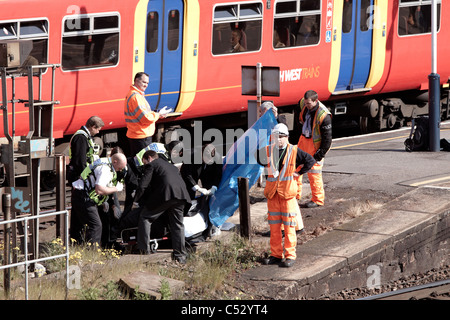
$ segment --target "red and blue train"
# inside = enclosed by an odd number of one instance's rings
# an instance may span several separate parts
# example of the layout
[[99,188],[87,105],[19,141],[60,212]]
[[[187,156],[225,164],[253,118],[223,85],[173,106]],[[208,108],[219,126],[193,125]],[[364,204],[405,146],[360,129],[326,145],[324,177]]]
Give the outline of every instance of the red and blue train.
[[[209,126],[225,127],[241,119],[245,124],[249,97],[242,94],[242,66],[274,66],[280,69],[280,95],[266,98],[288,114],[306,91],[312,89],[318,92],[320,100],[332,110],[334,121],[349,115],[358,121],[363,131],[377,131],[401,125],[415,115],[427,113],[428,76],[431,71],[431,0],[185,0],[2,0],[0,4],[0,43],[14,41],[25,42],[21,63],[38,63],[61,64],[55,75],[55,99],[61,102],[54,106],[54,138],[58,139],[70,136],[92,115],[99,115],[106,122],[101,134],[120,132],[126,126],[123,114],[124,98],[136,72],[145,71],[150,75],[150,84],[146,92],[149,103],[154,110],[167,106],[179,115],[158,122],[159,131],[170,126],[185,126],[200,118]],[[442,87],[442,107],[448,111],[448,82],[450,66],[446,59],[450,53],[450,20],[450,2],[438,0],[437,67]],[[19,103],[15,109],[15,135],[24,135],[28,130],[28,109]],[[15,79],[16,97],[27,96],[27,80],[25,76]],[[50,86],[51,71],[43,75],[43,88]]]

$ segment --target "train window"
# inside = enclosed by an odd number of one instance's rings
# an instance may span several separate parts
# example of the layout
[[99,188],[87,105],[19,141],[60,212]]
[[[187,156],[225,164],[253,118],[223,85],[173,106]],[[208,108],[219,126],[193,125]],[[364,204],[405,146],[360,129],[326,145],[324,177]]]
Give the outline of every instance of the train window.
[[95,17],[94,20],[94,29],[117,29],[119,26],[119,21],[118,16],[109,16],[105,17]]
[[42,63],[48,63],[48,40],[49,36],[48,27],[48,20],[20,20],[22,21],[10,22],[0,22],[0,40],[22,40],[20,43],[20,57],[21,65],[18,69],[19,72],[26,72],[26,66],[35,65]]
[[260,5],[251,4],[247,5],[248,4],[242,4],[240,7],[240,12],[239,14],[241,18],[243,17],[247,18],[254,17],[256,18],[261,17],[262,14]]
[[17,28],[16,24],[18,23],[0,23],[0,39],[2,40],[13,39],[17,39]]
[[261,48],[262,21],[263,7],[262,3],[259,2],[255,3],[248,3],[229,5],[219,5],[214,8],[214,12],[212,48],[212,54],[217,55],[256,51]]
[[152,53],[157,51],[158,47],[158,41],[159,23],[159,19],[158,12],[149,12],[147,16],[147,35],[146,46],[147,52]]
[[79,31],[77,32],[85,31],[89,31],[90,27],[90,19],[88,18],[69,18],[65,21],[64,26],[64,32],[68,32]]
[[352,29],[353,15],[353,10],[352,8],[353,4],[353,0],[345,0],[343,4],[343,8],[342,27],[342,32],[345,33],[350,33]]
[[361,11],[360,20],[360,30],[364,32],[364,31],[368,31],[370,26],[372,23],[371,19],[373,16],[373,6],[371,6],[370,2],[372,1],[368,0],[361,0],[361,8],[360,13]]
[[179,22],[180,20],[179,15],[179,11],[177,10],[172,10],[169,12],[168,25],[168,50],[171,51],[177,50],[179,46]]
[[[398,32],[400,36],[419,34],[430,33],[431,31],[431,0],[400,0],[399,5],[399,9]],[[439,0],[437,2],[437,29],[440,30],[441,1]]]
[[66,16],[63,23],[64,27],[62,42],[62,61],[61,65],[62,69],[66,71],[113,66],[117,65],[119,56],[119,47],[120,23],[118,14],[89,14],[75,17],[70,16]]
[[304,12],[307,11],[315,11],[320,10],[320,1],[312,0],[304,0],[300,2],[300,11]]
[[48,30],[47,21],[32,21],[28,22],[21,22],[20,25],[20,37],[23,38],[30,36],[34,37],[39,36],[44,36],[48,35]]
[[298,0],[294,1],[290,0],[286,1],[280,0],[275,3],[274,27],[273,40],[273,47],[276,49],[288,47],[296,47],[300,46],[313,45],[318,43],[320,39],[320,31],[321,11],[320,6],[322,1],[308,0]]
[[275,10],[276,14],[291,13],[295,13],[299,10],[297,10],[297,6],[298,2],[296,1],[287,1],[285,2],[278,2]]
[[229,6],[221,6],[216,8],[214,12],[214,19],[215,21],[233,19],[237,16],[238,9],[238,5],[233,5]]

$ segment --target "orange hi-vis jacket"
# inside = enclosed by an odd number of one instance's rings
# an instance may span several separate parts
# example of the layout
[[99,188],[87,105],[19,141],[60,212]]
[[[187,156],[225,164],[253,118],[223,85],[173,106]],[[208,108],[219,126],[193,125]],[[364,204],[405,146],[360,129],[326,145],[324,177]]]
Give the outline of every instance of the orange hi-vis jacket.
[[155,123],[159,118],[159,113],[152,111],[150,106],[144,96],[144,92],[138,89],[134,86],[131,86],[128,94],[126,97],[124,111],[125,120],[127,125],[127,137],[133,139],[140,139],[153,136],[155,129]]
[[[296,166],[297,146],[294,146],[288,143],[284,152],[288,152],[284,158],[282,170],[279,173],[276,163],[274,165],[273,156],[275,145],[273,144],[267,147],[266,148],[268,163],[268,174],[264,191],[264,196],[268,199],[272,199],[276,192],[281,198],[290,199],[296,196],[298,188],[297,182],[294,178],[294,174],[297,170]],[[273,175],[276,171],[278,175]]]

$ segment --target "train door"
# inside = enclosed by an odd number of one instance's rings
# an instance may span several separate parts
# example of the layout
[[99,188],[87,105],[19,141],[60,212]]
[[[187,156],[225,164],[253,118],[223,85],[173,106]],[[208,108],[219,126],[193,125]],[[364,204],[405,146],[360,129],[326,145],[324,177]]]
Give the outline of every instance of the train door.
[[167,106],[175,110],[179,99],[181,83],[181,68],[182,58],[183,12],[184,5],[182,0],[150,0],[147,9],[146,38],[146,49],[144,70],[149,76],[149,85],[146,91],[146,97],[153,111],[165,106]]
[[342,34],[341,53],[340,68],[336,91],[354,90],[364,88],[368,79],[371,64],[372,52],[372,34],[373,30],[372,25],[373,0],[343,0]]

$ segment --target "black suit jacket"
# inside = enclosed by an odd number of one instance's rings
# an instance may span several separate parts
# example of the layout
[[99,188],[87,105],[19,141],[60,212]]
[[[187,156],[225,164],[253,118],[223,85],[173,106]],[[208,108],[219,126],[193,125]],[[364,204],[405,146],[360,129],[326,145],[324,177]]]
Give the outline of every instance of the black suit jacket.
[[143,166],[143,174],[138,187],[135,198],[135,202],[137,202],[141,205],[151,209],[159,206],[172,199],[184,200],[188,203],[190,203],[191,199],[178,169],[172,164],[160,158],[158,158]]
[[[69,164],[68,163],[67,178],[70,183],[78,179],[80,175],[87,165],[87,158],[86,156],[90,148],[88,139],[82,134],[77,134],[71,139],[70,145],[71,153],[72,157]],[[90,134],[83,125],[80,129],[85,132],[90,136]]]

